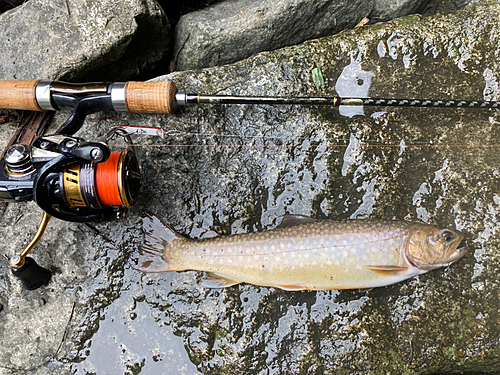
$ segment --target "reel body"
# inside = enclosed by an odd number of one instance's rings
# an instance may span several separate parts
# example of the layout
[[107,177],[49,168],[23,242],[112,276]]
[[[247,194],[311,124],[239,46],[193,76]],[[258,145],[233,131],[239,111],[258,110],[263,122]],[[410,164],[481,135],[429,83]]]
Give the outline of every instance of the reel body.
[[141,177],[137,159],[130,148],[121,152],[111,153],[108,146],[103,143],[87,142],[80,138],[59,135],[38,138],[33,145],[14,145],[7,151],[4,159],[0,160],[0,201],[13,202],[23,202],[33,200],[49,215],[67,221],[84,222],[102,219],[107,212],[116,211],[116,207],[132,207],[138,194],[141,182]]

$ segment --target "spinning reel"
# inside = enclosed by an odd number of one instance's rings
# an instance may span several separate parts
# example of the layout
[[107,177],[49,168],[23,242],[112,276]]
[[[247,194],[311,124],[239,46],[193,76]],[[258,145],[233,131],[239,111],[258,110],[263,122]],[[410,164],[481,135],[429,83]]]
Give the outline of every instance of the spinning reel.
[[[0,201],[9,202],[19,202],[34,201],[43,211],[43,216],[36,235],[24,250],[10,259],[12,273],[21,280],[27,290],[34,290],[47,283],[51,277],[50,271],[38,265],[33,258],[27,256],[41,237],[51,217],[74,222],[89,222],[117,216],[135,203],[141,184],[141,176],[138,161],[132,149],[112,153],[106,143],[96,142],[88,142],[72,135],[81,128],[86,114],[100,110],[110,109],[101,90],[96,92],[87,89],[81,93],[76,90],[63,96],[65,107],[73,107],[73,113],[55,134],[38,138],[32,145],[14,144],[6,152],[4,158],[0,160]],[[98,105],[88,106],[89,101]],[[74,88],[68,84],[68,89]]]

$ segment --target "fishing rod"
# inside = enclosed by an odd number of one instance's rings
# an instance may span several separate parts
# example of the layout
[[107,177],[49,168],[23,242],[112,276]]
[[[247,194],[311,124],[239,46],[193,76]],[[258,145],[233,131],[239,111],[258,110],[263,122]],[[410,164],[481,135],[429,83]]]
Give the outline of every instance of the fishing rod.
[[47,81],[31,80],[21,81],[12,80],[8,81],[0,81],[0,108],[39,111],[51,111],[63,109],[72,109],[73,113],[58,131],[59,134],[70,133],[75,133],[83,123],[87,114],[99,111],[111,111],[137,113],[173,114],[180,107],[192,104],[239,104],[304,105],[351,106],[380,106],[413,107],[495,108],[500,107],[500,101],[431,100],[417,99],[370,98],[318,97],[283,97],[216,95],[194,94],[178,92],[174,82],[170,81],[160,82],[139,82],[91,83],[75,84],[56,81]]
[[[173,81],[159,82],[131,82],[74,84],[56,81],[24,80],[0,81],[0,108],[34,111],[53,111],[68,109],[72,111],[69,117],[54,134],[40,137],[31,145],[15,144],[8,148],[0,162],[0,202],[19,202],[34,201],[43,211],[43,216],[37,232],[33,239],[20,254],[13,256],[10,260],[12,273],[21,280],[27,289],[35,289],[47,283],[51,273],[27,256],[42,236],[51,217],[74,222],[88,222],[114,216],[132,206],[138,196],[141,180],[139,164],[132,149],[112,153],[107,143],[89,141],[73,136],[82,126],[87,115],[99,111],[111,111],[137,113],[173,114],[182,105],[210,103],[235,104],[317,105],[441,107],[482,108],[497,108],[500,102],[494,101],[417,100],[409,99],[319,97],[274,97],[211,95],[179,93]],[[119,134],[127,138],[127,145],[131,145],[130,134],[153,134],[162,135],[162,129],[152,128],[147,130],[143,127],[121,128],[112,129],[113,134]]]

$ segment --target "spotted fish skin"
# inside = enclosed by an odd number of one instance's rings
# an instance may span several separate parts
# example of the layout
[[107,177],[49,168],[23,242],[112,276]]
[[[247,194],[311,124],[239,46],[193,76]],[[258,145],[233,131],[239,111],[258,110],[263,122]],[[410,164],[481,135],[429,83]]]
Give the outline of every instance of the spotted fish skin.
[[[466,250],[457,248],[464,235],[452,229],[444,229],[429,225],[402,221],[370,220],[349,220],[345,221],[315,220],[301,215],[288,215],[276,229],[262,232],[225,236],[199,240],[191,240],[177,234],[153,215],[147,215],[143,220],[146,242],[135,267],[146,272],[196,270],[209,272],[210,278],[203,282],[208,287],[224,287],[243,282],[281,288],[287,290],[368,288],[389,285],[426,272],[431,269],[447,265],[464,255]],[[447,242],[437,251],[433,243],[444,230],[448,235]],[[408,252],[411,248],[417,255],[418,259]]]

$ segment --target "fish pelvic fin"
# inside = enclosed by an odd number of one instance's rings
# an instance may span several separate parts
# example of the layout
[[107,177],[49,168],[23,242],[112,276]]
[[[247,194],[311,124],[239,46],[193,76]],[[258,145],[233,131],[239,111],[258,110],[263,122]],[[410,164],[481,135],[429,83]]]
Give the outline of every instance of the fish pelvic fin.
[[287,291],[298,291],[309,290],[309,288],[304,285],[275,285],[274,287]]
[[408,270],[408,267],[403,266],[383,265],[369,265],[371,266],[366,266],[366,268],[380,275],[385,276],[396,276],[401,274]]
[[286,228],[303,224],[316,222],[320,220],[316,219],[304,215],[292,214],[287,214],[282,217],[282,222],[281,220],[280,224],[275,228],[278,229]]
[[224,288],[239,284],[240,282],[241,281],[234,280],[227,276],[220,274],[212,272],[211,272],[199,283],[203,286],[209,288],[217,289],[218,288]]
[[172,250],[174,243],[179,240],[190,241],[177,233],[156,216],[146,211],[143,216],[143,230],[145,234],[145,242],[136,259],[132,263],[132,267],[143,272],[159,272],[178,271],[181,270],[172,266]]

